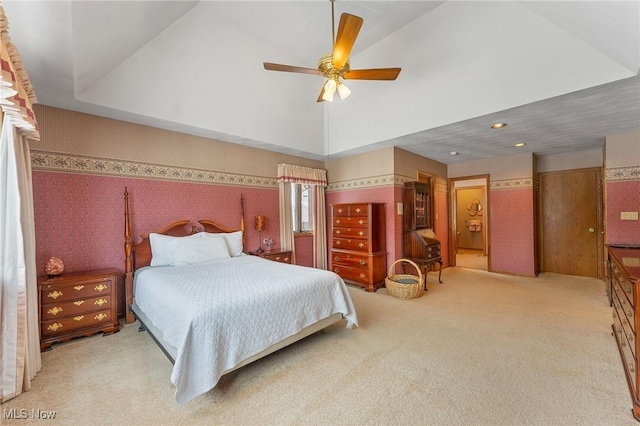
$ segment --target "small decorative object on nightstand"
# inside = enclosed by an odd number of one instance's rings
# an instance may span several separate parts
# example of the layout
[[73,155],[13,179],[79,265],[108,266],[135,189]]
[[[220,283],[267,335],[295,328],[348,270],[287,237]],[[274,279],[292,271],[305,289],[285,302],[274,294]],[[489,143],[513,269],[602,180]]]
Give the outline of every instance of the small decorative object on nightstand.
[[261,251],[263,252],[254,251],[248,252],[248,254],[261,257],[266,259],[283,263],[292,264],[291,258],[292,250],[286,250],[274,248],[270,251]]
[[265,238],[263,241],[265,245],[266,249],[266,251],[271,251],[274,243],[272,238]]
[[61,259],[55,257],[51,257],[47,262],[44,269],[49,277],[59,276],[64,270],[64,265]]
[[119,331],[120,325],[117,316],[117,283],[120,272],[117,268],[66,273],[61,276],[53,277],[42,275],[38,277],[38,290],[41,350],[48,350],[53,343],[69,340],[76,337],[87,336],[100,332],[107,334]]

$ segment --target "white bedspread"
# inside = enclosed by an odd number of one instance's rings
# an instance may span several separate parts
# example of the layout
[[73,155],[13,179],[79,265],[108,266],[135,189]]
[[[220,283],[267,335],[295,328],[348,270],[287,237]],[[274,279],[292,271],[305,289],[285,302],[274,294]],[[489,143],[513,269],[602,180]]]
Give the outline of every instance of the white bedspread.
[[203,263],[174,267],[169,266],[140,268],[135,275],[135,300],[137,305],[162,332],[165,340],[178,349],[170,381],[176,386],[176,401],[181,405],[214,387],[224,372],[238,365],[241,361],[298,332],[310,325],[335,313],[342,313],[348,322],[347,327],[357,324],[356,313],[344,281],[333,272],[269,261],[255,256],[240,256]]

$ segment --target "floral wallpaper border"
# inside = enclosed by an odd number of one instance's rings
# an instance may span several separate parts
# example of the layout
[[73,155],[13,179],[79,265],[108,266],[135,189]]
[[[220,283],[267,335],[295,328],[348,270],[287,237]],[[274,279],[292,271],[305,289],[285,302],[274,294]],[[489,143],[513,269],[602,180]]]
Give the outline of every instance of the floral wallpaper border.
[[161,165],[131,161],[127,161],[41,151],[31,151],[31,164],[33,170],[85,174],[90,174],[164,180],[193,182],[237,186],[246,186],[277,189],[277,178],[271,178],[205,170]]
[[623,181],[640,181],[640,166],[635,166],[633,167],[626,167],[614,168],[606,169],[606,182]]
[[490,181],[490,190],[494,191],[499,190],[523,189],[528,188],[534,188],[534,180],[533,177],[509,179]]
[[[405,182],[415,181],[415,177],[406,176],[394,174],[388,174],[386,175],[382,175],[336,182],[330,183],[328,185],[327,192],[361,189],[380,186],[393,185],[403,186]],[[447,192],[448,190],[447,182],[445,180],[437,179],[435,188],[436,192]]]

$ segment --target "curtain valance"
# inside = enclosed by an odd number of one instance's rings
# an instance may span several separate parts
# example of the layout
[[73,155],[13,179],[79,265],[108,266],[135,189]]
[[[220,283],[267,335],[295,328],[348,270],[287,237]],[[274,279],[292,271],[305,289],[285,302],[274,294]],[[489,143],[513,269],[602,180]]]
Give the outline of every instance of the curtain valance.
[[277,178],[278,182],[310,184],[321,186],[327,186],[327,175],[326,170],[293,165],[289,164],[278,164],[278,173]]
[[34,91],[19,53],[11,41],[9,35],[9,25],[3,7],[0,5],[0,79],[0,109],[10,120],[13,125],[19,129],[28,133],[27,137],[31,139],[39,139],[38,127],[32,105],[37,102]]

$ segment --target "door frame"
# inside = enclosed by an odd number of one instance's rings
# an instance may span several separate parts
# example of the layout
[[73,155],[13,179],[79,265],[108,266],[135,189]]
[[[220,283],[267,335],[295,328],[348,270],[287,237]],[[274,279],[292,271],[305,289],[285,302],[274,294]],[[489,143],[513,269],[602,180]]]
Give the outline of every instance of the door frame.
[[[484,188],[483,193],[483,200],[482,200],[484,212],[484,238],[483,247],[486,252],[487,258],[487,271],[491,271],[490,222],[490,174],[484,174],[482,175],[477,175],[453,178],[449,178],[449,266],[456,266],[457,230],[457,189],[463,189],[482,186]],[[458,182],[473,180],[482,180],[485,182],[479,185],[476,183],[467,187],[457,187]]]

